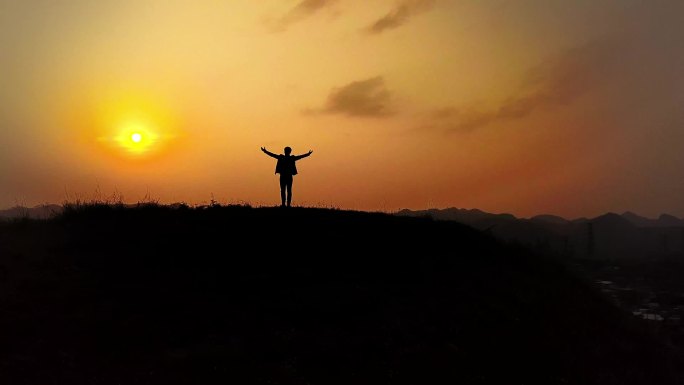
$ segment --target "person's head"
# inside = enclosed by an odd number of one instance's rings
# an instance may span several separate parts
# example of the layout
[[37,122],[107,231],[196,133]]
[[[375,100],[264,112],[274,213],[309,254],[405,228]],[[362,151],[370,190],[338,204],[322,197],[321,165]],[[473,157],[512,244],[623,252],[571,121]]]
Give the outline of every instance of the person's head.
[[292,151],[291,147],[287,146],[289,147],[285,147],[284,150],[285,155],[290,155]]

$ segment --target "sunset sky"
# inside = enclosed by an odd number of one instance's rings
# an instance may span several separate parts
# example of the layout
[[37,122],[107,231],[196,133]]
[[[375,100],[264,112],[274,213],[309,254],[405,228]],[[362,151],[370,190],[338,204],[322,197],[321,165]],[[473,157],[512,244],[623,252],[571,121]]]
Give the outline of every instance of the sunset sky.
[[0,0],[0,208],[120,194],[131,203],[149,197],[166,202],[204,203],[213,197],[222,203],[280,204],[275,161],[259,151],[261,145],[278,154],[289,145],[297,155],[312,149],[314,155],[298,162],[299,175],[295,177],[293,204],[390,211],[406,208],[461,207],[526,216],[544,213],[575,217],[630,210],[650,217],[665,212],[684,217],[684,1],[590,0],[251,0],[212,1],[76,0],[70,1]]

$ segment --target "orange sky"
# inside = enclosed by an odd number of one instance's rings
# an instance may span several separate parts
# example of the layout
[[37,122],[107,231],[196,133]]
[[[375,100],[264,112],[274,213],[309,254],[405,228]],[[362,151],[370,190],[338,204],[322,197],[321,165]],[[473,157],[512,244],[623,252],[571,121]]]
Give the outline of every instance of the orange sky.
[[[276,153],[291,145],[296,155],[312,149],[315,154],[299,163],[294,185],[294,204],[386,211],[404,208],[462,207],[527,216],[544,213],[574,217],[629,210],[651,216],[666,212],[684,217],[684,108],[684,47],[681,43],[684,3],[678,1],[596,0],[523,0],[519,1],[387,0],[84,1],[0,1],[0,207],[120,195],[132,203],[148,195],[163,202],[203,203],[213,197],[223,203],[278,204],[279,198],[273,160],[259,152],[261,145]],[[137,144],[130,139],[134,133],[141,134]]]

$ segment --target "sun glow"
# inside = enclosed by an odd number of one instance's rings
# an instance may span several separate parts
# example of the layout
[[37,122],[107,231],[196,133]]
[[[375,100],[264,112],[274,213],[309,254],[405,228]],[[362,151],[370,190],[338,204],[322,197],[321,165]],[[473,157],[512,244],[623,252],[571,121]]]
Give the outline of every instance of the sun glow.
[[179,143],[179,139],[183,137],[179,121],[178,108],[162,94],[147,91],[133,90],[119,90],[115,88],[109,91],[96,91],[102,94],[97,97],[90,108],[92,119],[87,130],[92,132],[94,138],[103,150],[121,160],[145,161],[167,156]]
[[158,149],[160,136],[157,129],[149,123],[135,122],[127,122],[122,125],[114,139],[120,148],[130,155],[139,156],[148,154]]

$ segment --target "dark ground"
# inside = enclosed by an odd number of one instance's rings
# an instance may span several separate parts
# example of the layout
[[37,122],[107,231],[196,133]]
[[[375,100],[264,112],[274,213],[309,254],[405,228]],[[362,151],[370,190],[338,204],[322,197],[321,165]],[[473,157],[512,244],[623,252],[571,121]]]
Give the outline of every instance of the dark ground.
[[681,355],[556,262],[534,255],[525,249],[503,245],[486,235],[456,223],[339,210],[230,207],[193,208],[92,206],[68,211],[51,221],[22,221],[0,224],[0,383],[5,384],[345,384],[621,384],[682,384]]

